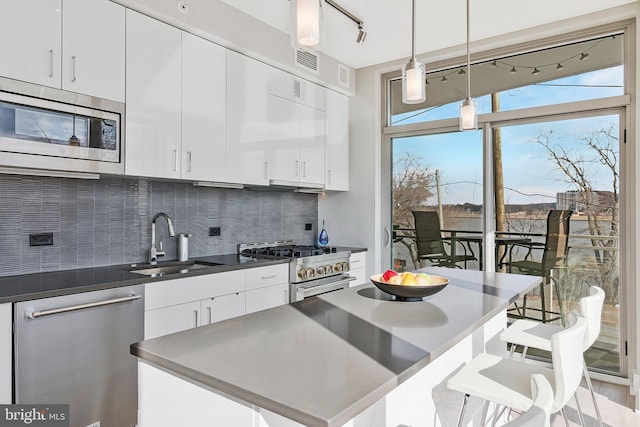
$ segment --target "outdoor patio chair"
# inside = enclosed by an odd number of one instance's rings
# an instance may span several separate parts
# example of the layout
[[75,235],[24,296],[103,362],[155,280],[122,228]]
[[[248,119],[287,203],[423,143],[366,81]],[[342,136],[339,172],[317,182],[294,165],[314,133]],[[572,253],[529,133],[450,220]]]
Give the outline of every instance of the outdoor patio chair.
[[[570,218],[573,212],[572,210],[550,210],[547,219],[547,231],[544,244],[540,242],[520,243],[512,244],[510,259],[514,259],[513,252],[514,248],[523,247],[527,250],[524,259],[511,261],[506,264],[509,272],[540,276],[543,278],[540,287],[541,308],[527,307],[527,295],[524,296],[522,306],[515,304],[515,308],[508,309],[508,315],[513,318],[524,318],[532,320],[540,320],[544,323],[550,322],[560,319],[564,325],[562,310],[562,301],[558,287],[560,282],[552,275],[553,270],[565,267],[568,253],[568,243],[570,224]],[[546,308],[545,286],[553,283],[559,308],[558,312],[550,311]],[[527,310],[541,312],[541,319],[527,316]],[[542,251],[540,261],[534,260],[534,251]]]
[[433,211],[412,211],[414,217],[416,242],[418,257],[419,260],[426,260],[436,266],[463,268],[457,264],[464,261],[464,268],[467,269],[467,262],[477,260],[476,256],[468,253],[466,247],[462,246],[465,254],[453,254],[445,250],[445,242],[452,245],[452,242],[443,239],[440,224],[439,216],[437,212]]

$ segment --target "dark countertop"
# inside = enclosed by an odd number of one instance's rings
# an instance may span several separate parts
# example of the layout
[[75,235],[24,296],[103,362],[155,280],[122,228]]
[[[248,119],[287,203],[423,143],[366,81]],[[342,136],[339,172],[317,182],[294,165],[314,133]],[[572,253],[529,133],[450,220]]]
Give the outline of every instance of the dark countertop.
[[[221,264],[207,268],[179,274],[171,274],[158,277],[150,277],[132,273],[126,270],[133,265],[128,264],[70,270],[0,277],[0,303],[15,302],[105,289],[136,284],[140,284],[233,270],[284,263],[288,263],[289,259],[260,259],[232,254],[193,258],[188,261],[196,260]],[[178,261],[160,261],[158,266],[175,263]]]
[[194,382],[208,386],[311,427],[333,427],[342,425],[386,395],[489,320],[507,308],[508,304],[540,283],[540,277],[442,268],[427,268],[427,272],[448,277],[451,282],[444,290],[419,302],[405,302],[393,301],[370,284],[345,289],[213,324],[133,344],[130,351],[142,360]]

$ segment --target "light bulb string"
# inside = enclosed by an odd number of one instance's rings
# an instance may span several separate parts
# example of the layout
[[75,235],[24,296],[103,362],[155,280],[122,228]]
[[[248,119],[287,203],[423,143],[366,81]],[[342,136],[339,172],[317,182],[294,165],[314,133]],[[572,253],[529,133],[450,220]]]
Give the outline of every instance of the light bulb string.
[[[527,65],[520,65],[507,62],[503,60],[491,60],[485,62],[491,62],[497,65],[503,65],[510,69],[528,69],[533,70],[537,68],[539,70],[546,67],[555,66],[559,64],[568,62],[583,55],[591,50],[607,39],[603,38],[596,41],[589,47],[587,49],[583,50],[578,53],[564,59],[551,63],[531,66]],[[447,77],[457,74],[462,75],[467,73],[468,79],[467,83],[468,95],[470,92],[470,78],[469,74],[470,66],[470,56],[469,49],[467,49],[467,72],[463,72],[465,67],[457,67],[447,73],[441,73],[435,72],[428,76],[427,77],[427,85],[429,79],[440,79],[443,83],[448,81]]]

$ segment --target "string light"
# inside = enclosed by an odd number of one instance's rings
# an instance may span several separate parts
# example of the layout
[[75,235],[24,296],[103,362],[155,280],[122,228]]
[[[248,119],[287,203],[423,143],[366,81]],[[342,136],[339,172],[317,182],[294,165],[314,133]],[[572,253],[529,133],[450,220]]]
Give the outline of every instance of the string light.
[[[589,51],[605,40],[605,37],[594,42],[590,47],[579,53],[553,63],[529,66],[531,65],[524,65],[514,64],[504,60],[493,59],[487,64],[495,68],[507,67],[510,74],[517,74],[519,69],[531,70],[530,75],[537,75],[541,74],[544,68],[553,67],[557,71],[563,70],[566,66],[562,64],[577,58],[582,61],[586,60],[589,56]],[[439,73],[432,73],[431,76],[439,77],[441,83],[446,83],[450,80],[448,78],[454,75],[465,75],[467,72],[464,67],[460,67],[443,74]],[[611,38],[612,39],[616,38],[614,34]],[[425,84],[429,84],[428,79]]]

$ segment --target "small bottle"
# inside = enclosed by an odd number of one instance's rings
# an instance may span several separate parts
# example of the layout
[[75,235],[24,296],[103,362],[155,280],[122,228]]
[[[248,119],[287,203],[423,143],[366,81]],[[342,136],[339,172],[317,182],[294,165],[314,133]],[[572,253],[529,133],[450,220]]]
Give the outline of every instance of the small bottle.
[[178,233],[178,260],[181,261],[187,261],[189,256],[188,253],[188,238],[191,237],[191,234],[184,233],[180,233],[179,235]]
[[318,237],[318,243],[320,246],[324,246],[328,245],[329,241],[328,233],[326,232],[324,224],[324,219],[322,222],[322,229]]

